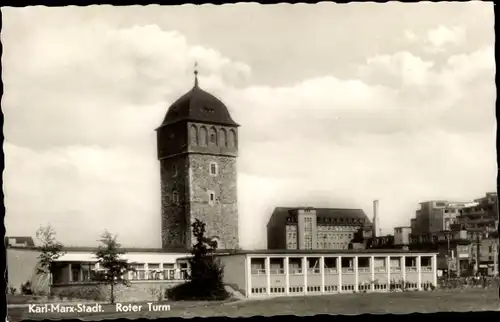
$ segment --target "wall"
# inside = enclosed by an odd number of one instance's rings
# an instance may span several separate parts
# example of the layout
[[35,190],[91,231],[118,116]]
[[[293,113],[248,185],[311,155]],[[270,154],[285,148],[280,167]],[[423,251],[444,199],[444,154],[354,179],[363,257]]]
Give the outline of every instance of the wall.
[[[129,287],[122,285],[115,286],[115,302],[121,302],[136,301],[157,300],[157,295],[154,295],[153,292],[159,292],[164,297],[166,290],[174,286],[183,283],[178,281],[132,281]],[[91,283],[83,283],[79,284],[55,285],[52,288],[52,294],[56,296],[62,297],[102,301],[107,301],[109,298],[110,290],[110,286]]]
[[[180,122],[163,127],[157,131],[158,149],[161,168],[162,248],[190,248],[195,240],[191,233],[191,223],[196,219],[202,220],[206,225],[207,236],[219,238],[219,248],[234,249],[238,248],[238,224],[236,159],[238,146],[237,128],[187,122]],[[219,174],[215,176],[210,175],[210,162],[217,162]],[[213,205],[209,204],[209,191],[214,191],[216,200]],[[177,191],[179,199],[177,203],[172,202],[172,192]],[[174,164],[177,168],[177,175],[172,171]]]
[[372,279],[371,271],[370,273],[360,273],[362,272],[358,273],[358,282],[361,283],[367,283],[371,281]]
[[[287,249],[286,236],[286,229],[287,223],[285,219],[275,214],[278,208],[275,208],[273,213],[270,218],[267,228],[267,249]],[[297,237],[297,226],[295,223],[295,232]],[[295,244],[297,244],[297,240],[296,238]]]
[[41,253],[36,250],[28,249],[6,248],[7,256],[8,278],[8,284],[17,289],[18,292],[20,292],[21,285],[28,281],[29,281],[33,284],[37,284],[39,283],[34,283],[36,280],[35,274],[38,261],[38,257]]
[[297,224],[293,223],[287,223],[284,230],[285,234],[284,239],[282,236],[283,229],[274,232],[272,238],[280,240],[285,240],[285,243],[274,243],[283,248],[280,249],[297,249],[298,247],[298,233]]
[[320,286],[321,284],[321,275],[317,274],[308,274],[307,279],[307,285],[310,286]]
[[236,286],[237,290],[244,295],[246,295],[246,280],[247,276],[246,255],[233,255],[231,256],[220,256],[219,258],[221,262],[224,267],[224,277],[223,279],[224,283],[232,286]]
[[339,278],[338,274],[326,274],[325,272],[325,285],[338,285]]
[[[298,249],[313,249],[317,248],[317,221],[316,210],[312,209],[299,209],[298,212],[297,236],[298,238]],[[311,220],[312,226],[310,231],[311,237],[311,243],[312,243],[311,247],[306,247],[305,232],[305,219]]]
[[[190,181],[190,212],[191,222],[198,218],[206,224],[206,237],[217,236],[220,242],[218,248],[221,249],[237,249],[239,246],[238,234],[239,227],[237,197],[237,179],[236,158],[224,156],[206,155],[189,155]],[[218,164],[218,174],[215,176],[210,175],[209,169],[211,161]],[[210,205],[208,191],[213,191],[215,195],[215,202]],[[191,242],[195,242],[193,238]]]
[[[187,156],[181,155],[174,157],[160,160],[161,200],[161,220],[162,248],[186,248],[187,236],[186,232],[190,229],[188,219],[186,215],[189,210],[187,202],[189,195],[189,189],[187,180],[189,169]],[[174,192],[176,192],[178,197],[177,203],[173,198]]]
[[286,283],[286,278],[285,274],[273,274],[275,275],[271,275],[271,281],[270,279],[271,285],[271,287],[285,287]]

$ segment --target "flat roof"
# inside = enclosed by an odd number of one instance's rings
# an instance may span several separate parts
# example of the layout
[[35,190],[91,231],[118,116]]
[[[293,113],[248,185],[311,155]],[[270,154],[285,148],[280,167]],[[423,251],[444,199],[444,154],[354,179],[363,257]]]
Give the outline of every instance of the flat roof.
[[[190,252],[190,250],[182,249],[173,249],[151,248],[139,248],[127,247],[123,247],[119,250],[129,253],[177,253],[181,254]],[[76,246],[69,246],[67,247],[63,247],[62,251],[69,252],[96,252],[98,249],[98,247]],[[7,248],[11,249],[26,250],[32,250],[36,251],[39,250],[38,247],[22,246],[8,246]]]
[[428,253],[433,254],[438,252],[436,251],[423,251],[415,250],[393,249],[363,249],[331,250],[327,249],[307,250],[299,250],[277,249],[265,249],[261,250],[237,250],[232,252],[222,253],[217,254],[221,256],[236,255],[260,255],[258,254],[266,255],[270,254],[277,255],[291,255],[298,254],[296,255],[317,254],[379,254],[383,253],[392,254],[404,254],[413,253],[418,254]]

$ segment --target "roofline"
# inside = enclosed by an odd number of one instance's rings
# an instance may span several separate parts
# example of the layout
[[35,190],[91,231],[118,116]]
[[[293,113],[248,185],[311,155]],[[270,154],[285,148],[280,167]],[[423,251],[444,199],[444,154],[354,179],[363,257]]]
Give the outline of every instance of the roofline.
[[157,159],[160,161],[165,159],[169,159],[174,157],[188,155],[203,155],[220,156],[230,158],[235,158],[239,157],[236,155],[232,155],[220,153],[199,152],[194,152],[186,151],[187,152],[182,152],[159,158]]
[[154,130],[157,131],[163,127],[183,122],[189,122],[205,124],[214,125],[225,126],[229,126],[239,128],[241,125],[235,122],[232,124],[215,122],[201,121],[191,120],[188,118],[184,119],[182,118],[177,120],[165,123],[163,123],[158,127]]
[[430,200],[419,202],[419,204],[424,204],[432,202],[444,202],[448,203],[448,201],[447,200],[437,199],[435,200]]
[[308,254],[312,255],[317,254],[328,254],[332,255],[343,254],[393,254],[410,253],[431,254],[435,254],[439,252],[433,251],[403,250],[404,249],[394,249],[359,249],[337,250],[318,249],[314,250],[299,250],[277,249],[249,250],[237,250],[231,253],[221,253],[217,255],[221,256],[242,255],[295,255],[303,255]]
[[[152,253],[190,253],[190,250],[184,249],[174,249],[152,248],[132,248],[124,247],[119,250],[129,253],[137,253],[141,252]],[[62,252],[95,252],[99,249],[98,247],[84,246],[66,246],[68,247],[63,247]],[[11,249],[28,250],[38,251],[40,249],[35,246],[8,246],[7,248]]]
[[316,210],[320,209],[327,210],[352,210],[363,211],[364,213],[364,210],[360,208],[337,208],[331,207],[333,208],[323,207],[310,207],[306,206],[292,207],[279,206],[274,208],[275,210],[278,209],[285,209],[292,210],[305,209]]

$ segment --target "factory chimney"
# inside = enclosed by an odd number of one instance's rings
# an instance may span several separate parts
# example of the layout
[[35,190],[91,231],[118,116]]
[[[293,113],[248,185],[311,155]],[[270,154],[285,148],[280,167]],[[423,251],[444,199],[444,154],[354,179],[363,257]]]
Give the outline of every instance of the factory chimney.
[[373,203],[373,217],[372,226],[373,224],[372,232],[372,236],[375,237],[379,237],[379,224],[378,220],[379,204],[379,200],[374,200]]

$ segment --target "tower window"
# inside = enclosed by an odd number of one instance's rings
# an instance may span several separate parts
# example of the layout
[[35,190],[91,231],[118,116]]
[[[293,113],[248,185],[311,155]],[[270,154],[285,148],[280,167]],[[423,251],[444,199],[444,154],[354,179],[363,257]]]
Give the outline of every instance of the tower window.
[[213,162],[211,162],[209,168],[210,166],[210,175],[215,176],[218,174],[218,168],[217,163]]
[[216,143],[216,135],[215,134],[211,134],[210,139],[211,143]]
[[174,204],[178,204],[179,202],[179,196],[177,191],[173,191],[172,196],[172,200]]
[[215,193],[212,191],[208,191],[209,204],[211,204],[211,205],[215,203]]
[[178,170],[177,165],[172,165],[172,176],[175,177],[177,176],[178,172]]

